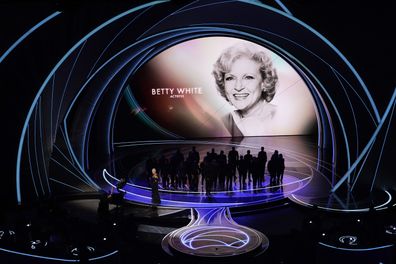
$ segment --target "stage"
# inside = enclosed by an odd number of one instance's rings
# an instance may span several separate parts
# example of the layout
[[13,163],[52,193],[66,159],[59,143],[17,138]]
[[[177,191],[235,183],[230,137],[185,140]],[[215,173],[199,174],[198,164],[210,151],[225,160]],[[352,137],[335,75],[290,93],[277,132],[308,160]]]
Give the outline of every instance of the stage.
[[139,203],[151,203],[151,188],[146,175],[145,166],[148,159],[164,156],[168,158],[178,149],[186,156],[194,145],[202,160],[205,155],[213,149],[218,153],[223,150],[226,155],[233,146],[240,155],[245,155],[249,149],[255,157],[263,145],[269,159],[276,149],[284,155],[286,166],[282,182],[271,182],[267,169],[264,175],[264,181],[254,187],[251,177],[242,183],[237,172],[236,178],[232,180],[232,188],[223,188],[220,183],[207,196],[201,174],[198,179],[198,187],[196,191],[191,191],[188,185],[177,188],[165,188],[162,182],[159,183],[159,191],[161,199],[161,206],[184,207],[182,208],[196,207],[243,206],[268,202],[284,199],[293,193],[306,187],[314,177],[326,177],[318,169],[317,149],[314,142],[308,137],[255,137],[253,138],[245,138],[240,142],[225,138],[213,140],[201,140],[126,142],[116,144],[116,151],[115,158],[111,163],[114,174],[105,169],[101,172],[105,183],[104,189],[108,191],[115,188],[120,177],[127,176],[129,180],[123,189],[126,193],[125,199]]

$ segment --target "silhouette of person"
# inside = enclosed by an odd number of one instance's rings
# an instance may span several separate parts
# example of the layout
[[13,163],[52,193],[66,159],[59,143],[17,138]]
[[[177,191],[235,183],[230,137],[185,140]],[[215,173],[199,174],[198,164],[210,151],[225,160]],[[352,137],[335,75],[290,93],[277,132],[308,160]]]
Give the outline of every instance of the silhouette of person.
[[264,147],[261,147],[261,149],[259,153],[258,154],[258,158],[260,166],[260,170],[259,179],[258,178],[259,185],[263,185],[262,184],[265,180],[264,176],[265,172],[265,168],[267,160],[267,154],[264,150]]
[[238,167],[239,179],[240,189],[243,189],[246,184],[246,179],[247,167],[246,160],[245,160],[243,155],[240,155],[240,157],[238,163]]
[[236,181],[236,172],[237,164],[239,156],[238,151],[235,150],[235,147],[232,147],[232,150],[229,151],[228,156],[228,162],[230,171],[230,175],[233,180]]
[[273,167],[273,171],[274,175],[275,183],[278,182],[279,182],[279,157],[278,150],[277,151],[276,149],[271,157]]
[[276,162],[274,157],[273,155],[269,161],[268,160],[267,168],[270,175],[270,184],[271,186],[275,185],[276,181]]
[[279,182],[281,183],[283,182],[283,178],[285,167],[285,161],[282,154],[280,154],[278,159],[279,169]]
[[220,152],[220,153],[217,158],[218,166],[219,174],[218,172],[219,182],[219,188],[222,190],[224,190],[225,184],[225,180],[227,172],[227,158],[222,149]]
[[152,188],[152,203],[155,204],[160,204],[161,202],[160,198],[159,193],[158,187],[159,177],[155,168],[152,168],[151,184]]
[[247,179],[250,181],[252,181],[252,176],[251,178],[252,170],[252,161],[253,157],[250,153],[250,150],[247,150],[247,154],[245,154],[244,158],[246,166],[247,172]]

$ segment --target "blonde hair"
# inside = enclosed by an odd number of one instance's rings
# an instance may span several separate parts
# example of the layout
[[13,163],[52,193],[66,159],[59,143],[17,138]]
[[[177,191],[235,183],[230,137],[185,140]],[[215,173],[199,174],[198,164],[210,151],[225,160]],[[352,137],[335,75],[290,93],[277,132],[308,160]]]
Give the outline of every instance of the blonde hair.
[[259,70],[263,80],[263,89],[262,93],[261,98],[268,102],[272,100],[275,94],[278,81],[278,77],[275,69],[272,64],[272,61],[270,57],[264,50],[259,48],[260,46],[250,43],[246,43],[242,42],[234,45],[224,50],[215,63],[214,68],[212,73],[215,79],[216,84],[218,92],[228,101],[225,91],[225,87],[224,80],[225,74],[229,72],[232,65],[235,61],[243,57],[250,59],[255,62],[259,63],[260,67]]

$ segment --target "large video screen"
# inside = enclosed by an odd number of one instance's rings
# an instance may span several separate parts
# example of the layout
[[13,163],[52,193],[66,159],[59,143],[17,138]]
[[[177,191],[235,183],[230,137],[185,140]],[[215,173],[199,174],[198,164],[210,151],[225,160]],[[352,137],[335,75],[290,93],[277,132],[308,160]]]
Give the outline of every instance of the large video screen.
[[[140,68],[131,78],[125,98],[129,102],[133,101],[131,112],[143,114],[157,129],[186,138],[260,136],[293,135],[311,135],[317,130],[317,122],[313,98],[305,82],[293,67],[280,56],[267,48],[245,40],[229,37],[206,37],[182,42],[165,50],[157,55]],[[123,122],[123,126],[129,126],[128,122]]]

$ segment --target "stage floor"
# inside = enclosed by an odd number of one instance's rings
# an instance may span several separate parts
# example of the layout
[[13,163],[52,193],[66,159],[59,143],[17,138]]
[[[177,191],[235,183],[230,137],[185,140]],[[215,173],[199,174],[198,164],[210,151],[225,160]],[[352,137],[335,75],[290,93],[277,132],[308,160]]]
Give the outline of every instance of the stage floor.
[[270,202],[285,198],[297,192],[310,194],[315,193],[321,197],[326,196],[331,182],[328,177],[331,173],[331,163],[325,161],[321,158],[323,154],[318,151],[316,139],[310,137],[298,136],[289,136],[285,137],[251,137],[238,140],[226,138],[221,138],[213,140],[175,140],[124,142],[115,144],[115,158],[102,171],[104,190],[110,191],[117,183],[119,178],[125,176],[129,178],[127,185],[123,189],[126,193],[125,198],[130,201],[139,203],[152,204],[151,189],[146,179],[146,172],[145,168],[147,159],[152,158],[158,159],[163,155],[169,159],[178,148],[185,158],[194,145],[200,154],[201,160],[213,147],[218,155],[222,149],[226,155],[234,146],[240,155],[245,155],[249,149],[253,156],[257,156],[260,148],[264,147],[269,160],[275,149],[284,156],[286,167],[282,183],[270,184],[270,179],[267,169],[265,173],[265,180],[261,185],[254,187],[252,181],[246,180],[244,185],[240,186],[238,173],[231,189],[227,190],[219,188],[212,190],[211,195],[206,195],[200,174],[198,189],[191,192],[187,185],[176,189],[164,188],[161,182],[159,190],[161,201],[160,206],[180,207],[184,208],[195,207],[240,206]]

